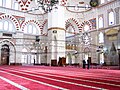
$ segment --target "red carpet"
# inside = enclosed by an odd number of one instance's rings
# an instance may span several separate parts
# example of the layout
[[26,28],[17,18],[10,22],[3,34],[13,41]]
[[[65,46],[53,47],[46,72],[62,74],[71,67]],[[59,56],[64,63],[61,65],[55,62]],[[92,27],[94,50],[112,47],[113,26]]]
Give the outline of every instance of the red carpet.
[[[0,80],[0,90],[20,90],[20,89],[8,83],[1,79]],[[1,75],[1,74],[0,73],[0,75]]]
[[36,66],[1,66],[0,69],[0,76],[1,76],[10,80],[27,88],[31,90],[56,90],[60,89],[65,90],[65,89],[74,90],[86,90],[103,89],[116,90],[120,90],[120,71],[118,70],[112,70],[98,69],[94,69],[86,70],[78,68],[62,67],[54,67]]

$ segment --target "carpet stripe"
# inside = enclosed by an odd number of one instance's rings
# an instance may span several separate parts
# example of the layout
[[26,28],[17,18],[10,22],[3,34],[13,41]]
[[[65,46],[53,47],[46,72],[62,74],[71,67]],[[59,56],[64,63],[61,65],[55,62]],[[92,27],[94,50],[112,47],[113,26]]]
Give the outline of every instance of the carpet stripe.
[[27,88],[16,83],[3,77],[1,75],[0,77],[1,79],[9,83],[14,86],[15,86],[20,89],[23,90],[31,90]]
[[[44,73],[44,75],[53,76],[62,78],[66,78],[73,80],[77,80],[80,81],[78,80],[83,81],[94,83],[102,84],[107,85],[116,86],[120,87],[120,85],[119,85],[108,83],[96,81],[84,80],[85,79],[72,78],[71,77],[67,78],[69,77],[67,76],[68,77],[64,76],[60,75],[62,76],[48,74]],[[36,74],[38,74],[36,73],[34,73],[30,71],[26,71],[24,70],[24,72],[27,72],[33,74],[31,73]],[[38,73],[39,75],[40,73],[41,72]],[[23,71],[23,70],[19,70],[22,71]],[[41,74],[43,74],[42,72]]]
[[[100,88],[98,87],[92,86],[81,84],[76,83],[72,82],[64,81],[50,78],[47,77],[34,75],[26,73],[16,71],[12,70],[7,70],[10,71],[16,72],[28,75],[42,78],[46,79],[60,82],[64,83],[71,84],[84,87],[89,88],[97,89],[104,90],[108,90],[104,88]],[[4,68],[3,70],[5,70]]]
[[[13,71],[8,71],[6,70],[6,71],[14,74],[23,76],[29,78],[34,79],[38,81],[42,81],[43,82],[51,84],[51,82],[56,82],[52,84],[58,86],[59,86],[63,87],[62,86],[58,84],[54,84],[60,82],[51,81],[49,80],[48,79],[49,82],[47,82],[47,79],[42,80],[42,78],[37,78],[36,76],[32,76],[28,75],[28,73],[39,76],[47,77],[59,80],[66,81],[74,83],[83,84],[91,86],[106,88],[112,90],[120,90],[119,88],[120,86],[120,72],[115,70],[116,71],[110,70],[99,70],[89,69],[91,70],[77,68],[73,68],[59,67],[47,67],[43,66],[45,67],[39,66],[26,66],[28,67],[24,66],[9,66],[11,67],[6,66],[2,68],[10,70],[15,70]],[[27,75],[15,72],[14,71],[25,72],[27,73]],[[70,87],[66,84],[62,83],[63,85],[67,85],[68,86],[63,88],[65,88]],[[112,85],[107,86],[106,83],[110,84]],[[99,84],[100,81],[100,84],[104,84],[105,82],[105,85],[100,85]],[[119,86],[115,87],[117,86],[114,86],[114,84]],[[71,87],[72,87],[76,85],[71,85]],[[77,90],[79,89],[75,89],[75,86],[74,89],[75,90]],[[94,85],[92,84],[94,81]],[[98,81],[98,85],[97,83]],[[72,90],[71,88],[70,90]],[[81,90],[83,90],[82,88]],[[4,75],[3,76],[4,78]],[[82,81],[84,82],[81,82]]]
[[57,86],[46,83],[35,80],[21,76],[14,74],[4,71],[0,71],[1,72],[2,72],[15,76],[28,80],[39,83],[45,85],[53,87],[58,89],[65,90],[70,90],[68,89]]
[[[70,76],[68,77],[75,80],[79,80],[91,82],[103,84],[114,86],[116,86],[120,87],[120,85],[115,85],[118,84],[119,84],[120,81],[117,81],[118,79],[115,81],[116,80],[111,80],[112,78],[109,79],[111,81],[117,82],[116,83],[116,84],[107,83],[106,81],[106,83],[99,81],[100,82],[96,81],[92,80],[93,81],[89,80],[86,80],[72,77],[72,78]],[[51,74],[47,72],[48,73],[44,73],[44,75],[54,76],[58,77],[67,78],[68,76],[66,77],[62,75],[53,74],[55,75],[52,74],[54,73]],[[18,71],[30,72],[34,73],[33,71],[24,70],[20,70]],[[43,72],[35,72],[36,73],[35,74],[39,73],[43,74]],[[104,81],[108,80],[108,79],[103,79],[101,80],[106,80]],[[16,70],[18,69],[13,69],[12,67],[12,70]],[[102,79],[100,78],[94,78],[97,79]],[[85,77],[90,77],[91,76],[87,76]],[[80,75],[81,77],[81,74]],[[88,78],[88,79],[89,79],[90,78]]]

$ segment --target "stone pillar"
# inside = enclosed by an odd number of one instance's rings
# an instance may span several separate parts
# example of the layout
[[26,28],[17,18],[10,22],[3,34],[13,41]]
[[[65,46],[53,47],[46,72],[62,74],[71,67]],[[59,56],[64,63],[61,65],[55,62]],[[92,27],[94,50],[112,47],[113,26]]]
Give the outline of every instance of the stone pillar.
[[119,24],[120,22],[119,20],[120,20],[119,18],[120,18],[119,14],[120,15],[119,11],[120,7],[116,7],[118,8],[115,8],[115,20],[116,24]]
[[[15,38],[19,38],[17,39],[16,40],[16,44],[15,49],[16,47],[16,53],[15,51],[16,55],[16,59],[14,63],[17,65],[21,64],[22,56],[22,52],[21,54],[23,47],[23,33],[18,31],[17,30],[15,37]],[[21,39],[20,40],[20,38],[21,38]]]
[[54,10],[51,11],[53,12],[48,13],[48,41],[49,39],[48,43],[49,41],[48,50],[47,63],[51,64],[51,60],[57,60],[58,63],[59,57],[65,57],[65,27],[64,12],[64,7],[60,6],[58,6],[58,9]]

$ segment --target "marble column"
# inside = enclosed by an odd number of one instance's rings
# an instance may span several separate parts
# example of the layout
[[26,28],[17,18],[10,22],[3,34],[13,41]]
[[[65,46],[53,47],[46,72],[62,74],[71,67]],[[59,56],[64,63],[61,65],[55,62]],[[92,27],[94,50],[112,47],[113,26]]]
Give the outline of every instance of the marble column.
[[47,63],[51,64],[51,60],[57,60],[58,63],[59,57],[65,57],[65,27],[64,12],[64,7],[59,5],[58,4],[58,9],[54,9],[50,12],[48,14],[48,38],[49,42],[48,49],[47,59]]

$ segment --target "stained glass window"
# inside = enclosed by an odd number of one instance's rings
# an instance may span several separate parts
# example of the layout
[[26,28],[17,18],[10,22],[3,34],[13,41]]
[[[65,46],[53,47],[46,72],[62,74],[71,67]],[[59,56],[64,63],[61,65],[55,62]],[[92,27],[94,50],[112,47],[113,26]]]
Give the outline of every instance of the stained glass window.
[[98,27],[101,28],[103,28],[103,17],[99,17]]
[[110,11],[108,15],[109,19],[108,18],[109,21],[109,25],[113,25],[114,23],[114,12],[112,10],[111,13]]

